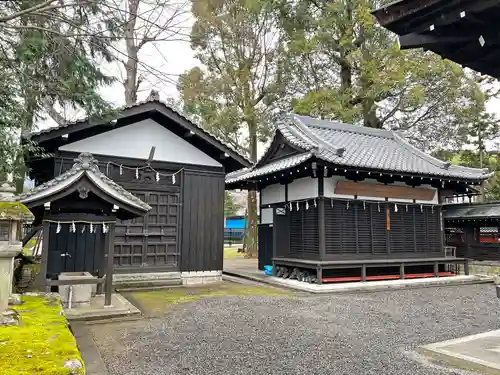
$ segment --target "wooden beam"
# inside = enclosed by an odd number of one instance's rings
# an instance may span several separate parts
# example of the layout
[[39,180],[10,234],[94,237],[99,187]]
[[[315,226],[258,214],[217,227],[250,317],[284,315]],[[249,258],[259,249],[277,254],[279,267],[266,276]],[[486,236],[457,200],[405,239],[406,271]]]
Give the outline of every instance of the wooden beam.
[[38,285],[41,291],[45,291],[46,283],[47,271],[47,267],[49,247],[50,235],[49,237],[50,223],[51,222],[45,221],[43,223],[43,231],[42,250],[39,276]]
[[105,292],[105,306],[111,306],[112,288],[113,276],[112,278],[113,272],[113,265],[114,247],[115,223],[109,225],[109,230],[106,234],[106,250],[108,255],[106,271]]
[[399,40],[400,50],[419,48],[430,49],[438,45],[445,45],[454,44],[465,43],[477,40],[477,36],[475,34],[471,34],[464,36],[443,36],[428,34],[423,34],[411,33],[410,34],[400,35]]
[[325,209],[324,186],[324,175],[322,171],[318,175],[318,225],[319,247],[319,252],[320,260],[324,260],[326,257],[326,242],[325,229],[326,231],[325,224]]
[[338,181],[335,188],[335,193],[344,195],[389,198],[411,199],[427,201],[432,201],[435,195],[435,191],[433,189],[423,188],[412,188],[405,186],[391,186],[379,184],[374,184],[346,181]]

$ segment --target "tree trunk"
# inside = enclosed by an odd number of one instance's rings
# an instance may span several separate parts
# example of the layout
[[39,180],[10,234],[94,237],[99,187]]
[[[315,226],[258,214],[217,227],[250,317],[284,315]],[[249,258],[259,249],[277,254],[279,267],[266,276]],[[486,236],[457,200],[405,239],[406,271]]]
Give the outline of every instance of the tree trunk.
[[125,27],[125,39],[128,59],[124,64],[126,73],[126,77],[123,83],[126,105],[132,105],[137,103],[137,90],[138,50],[134,33],[136,22],[139,3],[139,0],[129,0],[128,3],[129,13],[128,20]]

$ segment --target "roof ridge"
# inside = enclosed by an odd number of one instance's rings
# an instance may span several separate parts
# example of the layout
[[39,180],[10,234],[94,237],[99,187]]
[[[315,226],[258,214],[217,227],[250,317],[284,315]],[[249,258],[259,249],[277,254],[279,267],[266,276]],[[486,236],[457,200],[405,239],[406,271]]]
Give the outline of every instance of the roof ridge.
[[318,149],[324,148],[337,155],[341,157],[345,151],[345,148],[335,146],[329,142],[324,140],[320,138],[303,123],[297,115],[292,114],[292,119],[294,120],[294,124],[308,137],[316,143]]

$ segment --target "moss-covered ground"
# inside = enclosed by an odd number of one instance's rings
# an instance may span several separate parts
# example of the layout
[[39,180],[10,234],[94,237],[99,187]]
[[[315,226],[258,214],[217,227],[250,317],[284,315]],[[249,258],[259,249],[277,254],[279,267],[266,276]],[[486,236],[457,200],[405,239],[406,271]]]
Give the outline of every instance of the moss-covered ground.
[[224,250],[224,259],[245,258],[244,257],[244,253],[238,253],[238,247],[225,247]]
[[276,288],[261,286],[246,285],[229,282],[223,282],[210,285],[200,286],[189,286],[175,287],[153,291],[146,291],[132,292],[125,294],[126,297],[135,302],[142,311],[146,313],[157,313],[167,311],[173,305],[196,301],[206,298],[211,298],[225,296],[291,296],[293,293]]
[[23,296],[23,305],[10,306],[20,314],[22,325],[18,326],[6,326],[0,327],[0,374],[5,375],[68,375],[71,371],[63,367],[66,360],[78,359],[83,364],[75,339],[68,327],[65,317],[60,314],[61,308],[59,300],[55,297]]

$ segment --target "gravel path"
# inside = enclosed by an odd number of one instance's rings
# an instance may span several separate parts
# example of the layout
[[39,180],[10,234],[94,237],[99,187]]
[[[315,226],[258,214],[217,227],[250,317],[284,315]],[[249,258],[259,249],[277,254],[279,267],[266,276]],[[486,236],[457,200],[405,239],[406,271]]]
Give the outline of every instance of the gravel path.
[[178,306],[166,316],[133,322],[92,326],[94,337],[111,375],[201,374],[205,375],[262,374],[310,374],[341,375],[378,374],[417,375],[466,374],[466,372],[441,368],[428,363],[413,351],[417,346],[500,328],[500,303],[491,284],[430,288],[374,293],[329,296],[281,297],[228,297],[212,298]]

